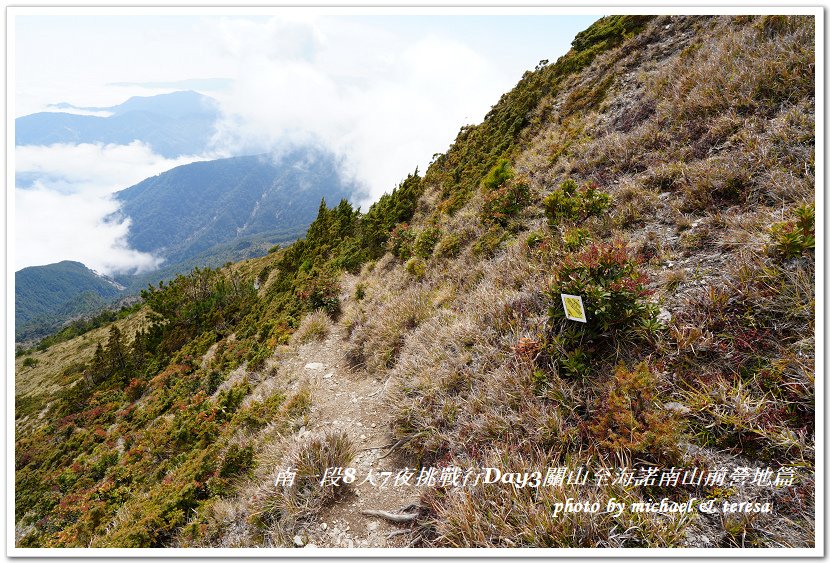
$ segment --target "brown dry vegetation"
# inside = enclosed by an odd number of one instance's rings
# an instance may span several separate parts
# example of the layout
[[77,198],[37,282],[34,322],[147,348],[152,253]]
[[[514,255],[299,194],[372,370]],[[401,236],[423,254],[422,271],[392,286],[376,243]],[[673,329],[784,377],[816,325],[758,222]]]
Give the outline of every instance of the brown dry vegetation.
[[[374,378],[390,390],[391,442],[406,466],[506,467],[515,472],[558,466],[637,469],[648,465],[708,468],[799,466],[796,484],[781,488],[687,486],[662,493],[648,486],[620,485],[531,489],[495,486],[427,490],[422,496],[417,545],[447,547],[808,547],[814,545],[815,384],[815,237],[810,215],[815,196],[814,22],[811,17],[745,16],[739,17],[663,16],[637,20],[624,32],[609,24],[622,43],[598,41],[574,54],[573,73],[543,66],[525,76],[516,93],[543,76],[551,82],[514,103],[534,100],[512,142],[500,144],[494,168],[474,178],[457,178],[484,164],[463,168],[464,156],[484,151],[487,129],[464,128],[455,145],[426,172],[414,217],[405,228],[414,248],[387,253],[348,277],[335,320],[322,310],[305,316],[287,347],[271,343],[264,369],[248,374],[252,385],[242,410],[285,392],[286,382],[277,377],[289,349],[336,338],[356,377]],[[347,464],[355,450],[346,436],[306,430],[309,391],[300,389],[282,404],[272,422],[235,430],[226,443],[253,447],[253,467],[169,541],[180,546],[285,546],[339,496],[335,491],[301,486],[289,493],[273,490],[276,468],[292,464],[311,476],[319,466]],[[552,517],[551,505],[567,496],[603,503],[612,497],[632,503],[665,495],[682,502],[690,497],[774,502],[770,515],[569,514]],[[560,289],[576,283],[588,296],[589,324],[579,328],[561,314]],[[234,265],[242,275],[261,277],[260,298],[272,283],[275,255]],[[496,122],[503,107],[498,105],[485,123]],[[131,517],[127,503],[114,524]],[[604,312],[591,307],[610,294]]]
[[[754,467],[796,464],[803,468],[800,484],[790,491],[729,490],[725,496],[739,500],[774,497],[776,514],[743,521],[732,518],[643,516],[637,523],[591,517],[550,519],[547,494],[496,487],[428,493],[423,500],[434,518],[424,540],[427,545],[464,546],[812,546],[812,474],[814,459],[814,260],[810,251],[785,261],[771,251],[770,226],[792,217],[794,208],[814,200],[814,75],[812,18],[738,18],[660,17],[620,47],[599,56],[587,70],[566,81],[559,95],[544,98],[534,112],[541,124],[514,157],[516,170],[528,179],[536,202],[517,215],[513,228],[495,230],[480,218],[481,199],[474,198],[452,215],[436,213],[432,204],[419,207],[420,220],[439,224],[445,240],[456,241],[452,256],[436,252],[416,280],[388,257],[359,276],[368,298],[345,306],[355,364],[387,374],[397,385],[395,434],[414,461],[442,465],[522,465],[539,468],[561,463],[636,467],[648,462],[682,466],[744,465]],[[551,275],[571,247],[614,239],[624,240],[641,265],[662,321],[641,331],[623,333],[589,353],[584,377],[573,378],[546,348],[561,326],[546,311],[559,305],[545,294]],[[581,221],[579,238],[568,224],[545,226],[540,200],[568,178],[595,184],[611,196],[610,213]],[[649,491],[633,488],[625,491],[589,490],[588,496],[648,499]],[[427,174],[425,200],[438,198],[443,188]],[[712,491],[688,489],[683,494],[706,497]],[[636,400],[635,411],[615,412]]]

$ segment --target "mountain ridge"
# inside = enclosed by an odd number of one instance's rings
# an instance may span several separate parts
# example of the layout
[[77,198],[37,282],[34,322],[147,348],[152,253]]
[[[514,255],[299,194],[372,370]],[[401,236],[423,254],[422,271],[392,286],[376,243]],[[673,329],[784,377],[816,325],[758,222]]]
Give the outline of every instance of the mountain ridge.
[[146,96],[133,96],[121,103],[113,106],[99,107],[83,107],[63,102],[49,106],[58,109],[72,109],[93,112],[107,112],[113,115],[120,115],[134,111],[146,111],[152,113],[160,113],[169,117],[182,117],[193,113],[216,112],[217,101],[212,98],[191,90],[185,90],[168,93]]
[[[811,548],[815,547],[815,18],[798,16],[625,16],[606,16],[575,37],[569,54],[528,72],[478,125],[462,128],[454,143],[422,175],[416,170],[363,214],[347,203],[321,205],[304,238],[272,253],[214,270],[199,270],[145,291],[143,311],[76,345],[80,365],[61,364],[49,350],[18,359],[16,375],[48,378],[50,361],[63,391],[17,397],[16,515],[20,546],[333,547],[597,548]],[[603,508],[613,501],[640,507],[657,497],[770,504],[765,513],[558,511],[568,497]],[[520,487],[514,482],[457,484],[482,467],[539,475],[546,485]],[[349,487],[322,486],[320,467],[352,467],[362,471]],[[420,486],[377,487],[366,474],[372,467],[404,479],[421,475]],[[580,296],[585,323],[565,317],[562,294]],[[675,488],[654,482],[676,471]],[[679,479],[683,469],[708,480]],[[769,484],[751,482],[750,474],[769,476]]]
[[[28,332],[33,331],[33,325],[46,326],[48,331],[59,328],[61,319],[53,317],[56,311],[65,311],[60,317],[91,312],[120,296],[123,287],[113,279],[95,272],[79,262],[66,260],[53,264],[23,268],[15,273],[15,316],[16,338],[26,338]],[[34,332],[40,333],[42,329]]]
[[134,97],[119,105],[100,109],[113,113],[108,117],[75,114],[63,112],[42,112],[15,118],[15,145],[50,145],[58,143],[83,143],[128,144],[138,139],[151,146],[155,152],[167,158],[174,158],[184,155],[203,154],[211,148],[215,122],[219,116],[218,104],[212,98],[190,91],[146,97]]
[[234,157],[179,166],[116,193],[115,197],[121,204],[119,214],[132,220],[128,240],[131,248],[160,255],[169,263],[182,261],[243,236],[267,235],[275,231],[290,232],[297,238],[312,220],[322,198],[337,201],[351,197],[356,191],[356,187],[341,180],[336,164],[332,157],[323,153],[296,149],[276,159],[268,154]]
[[[46,272],[54,272],[57,278],[69,261],[42,267],[38,291],[16,291],[16,339],[23,340],[45,336],[47,332],[59,329],[69,318],[94,312],[96,308],[111,306],[125,294],[136,294],[148,285],[171,279],[196,267],[216,267],[228,262],[264,255],[273,248],[299,239],[314,218],[322,199],[336,201],[353,197],[357,190],[354,185],[341,181],[335,161],[328,155],[299,149],[276,158],[268,154],[234,157],[183,165],[149,178],[114,195],[121,205],[114,217],[120,220],[129,218],[131,222],[127,240],[130,247],[165,259],[159,268],[153,272],[100,277],[118,291],[97,291],[97,298],[81,295],[90,290],[88,278],[78,277],[75,290],[59,282],[52,292]],[[49,304],[30,314],[25,313],[30,304],[46,298]],[[16,276],[22,286],[27,286],[30,270]]]

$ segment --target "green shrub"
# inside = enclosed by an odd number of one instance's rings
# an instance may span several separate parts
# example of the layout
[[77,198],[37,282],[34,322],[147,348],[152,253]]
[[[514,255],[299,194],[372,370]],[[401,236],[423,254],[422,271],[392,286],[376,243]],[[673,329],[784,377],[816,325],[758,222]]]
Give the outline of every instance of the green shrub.
[[582,296],[587,322],[585,333],[590,336],[605,335],[640,325],[655,315],[654,306],[644,300],[651,293],[644,287],[648,279],[639,270],[637,261],[629,256],[623,241],[617,240],[609,243],[594,243],[580,251],[566,255],[556,273],[548,293],[554,303],[550,310],[550,317],[558,319],[564,318],[560,298],[562,293]]
[[539,246],[544,242],[545,238],[544,234],[537,231],[533,231],[527,236],[526,243],[529,248],[535,248]]
[[31,357],[27,357],[23,360],[22,365],[22,367],[27,368],[35,367],[39,362],[39,360]]
[[424,260],[417,257],[413,257],[406,262],[405,268],[407,272],[416,278],[420,279],[424,277],[426,273],[426,264]]
[[225,375],[220,371],[214,369],[209,372],[207,376],[202,383],[204,385],[205,391],[207,395],[211,395],[215,392],[225,379]]
[[259,371],[264,367],[266,360],[272,355],[272,351],[266,344],[255,342],[244,358],[248,361],[247,368],[250,371]]
[[473,245],[472,249],[474,254],[478,256],[489,257],[493,256],[498,248],[508,235],[499,225],[492,225]]
[[259,285],[264,284],[267,280],[271,272],[271,266],[264,266],[257,276],[257,281]]
[[581,221],[593,216],[597,216],[604,212],[610,205],[610,196],[606,193],[597,190],[595,184],[588,184],[580,188],[575,181],[568,179],[561,186],[546,197],[543,202],[546,215],[552,226],[563,221]]
[[585,379],[591,372],[590,355],[580,348],[575,348],[564,352],[559,360],[560,364],[560,368],[563,373],[570,376]]
[[394,256],[403,260],[408,260],[412,255],[412,249],[415,238],[415,234],[408,224],[402,223],[395,226],[388,238],[388,249]]
[[566,250],[571,251],[577,250],[590,240],[590,234],[587,229],[576,227],[566,229],[562,236],[564,246]]
[[773,224],[770,229],[770,234],[773,244],[771,252],[784,258],[793,258],[815,249],[815,209],[814,204],[805,204],[793,210],[796,219]]
[[222,412],[225,416],[229,416],[236,411],[251,390],[250,383],[246,380],[224,391],[220,392],[216,400],[216,406],[218,410]]
[[331,316],[336,316],[340,310],[340,305],[339,298],[340,290],[339,277],[337,273],[329,271],[322,271],[307,279],[299,291],[298,296],[307,311],[312,312],[322,309]]
[[365,283],[357,283],[355,287],[354,299],[358,301],[364,299],[366,294],[365,287]]
[[492,167],[486,176],[482,179],[481,186],[484,191],[489,192],[493,191],[499,188],[509,180],[512,179],[515,173],[508,159],[502,158]]
[[143,393],[145,389],[145,382],[136,378],[133,378],[125,389],[125,395],[130,402],[133,402],[140,398]]
[[448,233],[438,242],[434,250],[434,255],[439,258],[448,258],[457,256],[461,250],[462,240],[460,233]]
[[226,452],[219,471],[219,476],[223,478],[230,477],[242,474],[247,474],[252,472],[254,464],[254,454],[253,447],[249,445],[242,447],[236,444],[232,444]]
[[254,429],[279,421],[284,420],[284,415],[280,411],[286,400],[285,396],[278,392],[261,401],[253,401],[246,407],[237,411],[234,415],[233,422],[239,426]]
[[428,226],[423,229],[416,235],[413,246],[413,252],[415,256],[426,259],[431,256],[436,245],[441,238],[442,233],[440,228],[436,226]]
[[494,223],[506,226],[510,218],[527,206],[530,201],[530,189],[528,180],[523,177],[509,179],[499,187],[486,192],[483,199],[482,218],[483,223]]
[[592,50],[602,51],[617,45],[626,38],[639,33],[651,17],[649,16],[612,15],[604,17],[598,20],[588,28],[577,33],[572,43],[573,51],[580,53]]

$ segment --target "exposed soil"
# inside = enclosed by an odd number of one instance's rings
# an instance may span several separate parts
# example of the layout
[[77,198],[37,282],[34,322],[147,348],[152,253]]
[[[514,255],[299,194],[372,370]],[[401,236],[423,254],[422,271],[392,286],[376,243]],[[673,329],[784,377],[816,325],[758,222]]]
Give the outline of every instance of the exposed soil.
[[[344,357],[342,344],[344,340],[341,327],[336,325],[325,341],[308,343],[298,347],[296,356],[290,358],[290,370],[298,375],[295,386],[307,384],[312,393],[309,431],[342,430],[348,434],[359,451],[351,465],[356,471],[356,478],[348,493],[320,514],[319,522],[301,540],[309,547],[407,547],[412,540],[408,523],[392,523],[383,518],[360,514],[364,510],[380,510],[394,513],[418,502],[418,489],[412,486],[394,487],[392,478],[384,487],[380,473],[391,471],[393,475],[405,467],[394,451],[389,453],[394,441],[390,433],[391,412],[385,402],[391,383],[387,380],[376,379],[372,374],[350,369]],[[376,484],[368,479],[371,470]]]

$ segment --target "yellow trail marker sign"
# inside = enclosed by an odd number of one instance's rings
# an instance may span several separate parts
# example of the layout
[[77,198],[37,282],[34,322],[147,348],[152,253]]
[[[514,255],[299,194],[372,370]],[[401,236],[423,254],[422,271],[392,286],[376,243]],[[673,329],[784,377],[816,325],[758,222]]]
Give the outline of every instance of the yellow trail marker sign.
[[582,299],[580,296],[565,294],[561,294],[562,302],[566,317],[571,320],[587,323],[587,319]]

